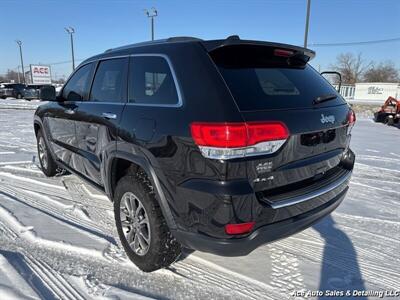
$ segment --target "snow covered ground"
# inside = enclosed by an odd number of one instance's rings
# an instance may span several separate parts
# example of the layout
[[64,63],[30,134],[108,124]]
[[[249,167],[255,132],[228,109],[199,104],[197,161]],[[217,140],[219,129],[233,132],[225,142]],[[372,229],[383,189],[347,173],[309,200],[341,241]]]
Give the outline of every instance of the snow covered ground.
[[352,147],[357,155],[357,161],[349,192],[344,202],[335,212],[313,227],[291,237],[259,248],[246,257],[228,258],[199,252],[187,253],[176,263],[169,268],[149,274],[143,273],[130,263],[116,241],[111,202],[71,174],[48,179],[38,169],[35,139],[32,126],[33,108],[40,103],[11,100],[0,100],[0,299],[172,299],[295,299],[292,292],[303,290],[400,290],[400,129],[377,124],[367,119],[359,119],[353,131]]

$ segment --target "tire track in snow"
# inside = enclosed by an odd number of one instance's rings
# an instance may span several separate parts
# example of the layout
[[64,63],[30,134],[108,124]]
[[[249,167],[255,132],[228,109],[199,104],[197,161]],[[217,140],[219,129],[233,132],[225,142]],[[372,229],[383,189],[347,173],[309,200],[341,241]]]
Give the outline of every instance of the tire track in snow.
[[[320,248],[312,244],[308,243],[303,239],[301,239],[302,243],[307,245],[306,247],[302,247],[300,255],[312,261],[321,262],[346,271],[353,274],[360,272],[350,263],[346,263],[350,260],[354,259],[339,248],[335,249],[336,245],[325,245],[325,247],[331,247],[331,252],[336,252],[335,259],[328,257],[323,257],[319,252]],[[385,269],[381,269],[378,265],[373,265],[370,261],[366,262],[362,260],[357,262],[362,272],[363,279],[369,281],[380,284],[382,286],[392,289],[398,288],[398,281],[389,274],[385,274]],[[294,248],[292,237],[275,243],[276,247],[280,248],[287,252],[292,253]]]
[[[190,280],[198,281],[205,284],[212,284],[231,293],[232,291],[243,296],[239,298],[259,299],[266,298],[265,289],[261,288],[251,284],[249,279],[249,277],[245,285],[238,281],[234,281],[232,277],[228,275],[219,274],[215,274],[216,272],[194,265],[188,261],[180,262],[176,265],[177,275],[182,270]],[[71,222],[77,225],[81,225],[77,228],[93,233],[92,226],[97,229],[102,230],[97,225],[91,222],[84,222],[78,218],[74,217],[68,216],[62,211],[58,211],[52,207],[40,203],[44,196],[37,193],[35,194],[31,192],[27,193],[16,188],[7,188],[0,186],[0,194],[2,193],[10,197],[9,193],[12,192],[14,195],[14,200],[18,201],[35,209],[37,209],[46,214],[59,220],[66,222],[70,225],[74,225]],[[132,263],[123,255],[121,255],[121,248],[117,250],[115,245],[111,245],[101,253],[104,258],[121,264]],[[254,291],[258,291],[258,297],[253,297]],[[114,242],[114,237],[108,236],[107,238],[112,238]],[[240,289],[234,287],[240,285]],[[36,198],[36,197],[40,198],[39,202]],[[274,289],[269,289],[270,293]],[[106,238],[104,235],[100,238]]]
[[304,284],[304,280],[301,274],[299,266],[299,262],[296,256],[290,253],[281,250],[273,245],[268,245],[271,254],[272,266],[272,272],[271,276],[272,278],[271,285],[279,289],[283,293],[290,296],[293,291],[297,291],[306,290],[306,286]]
[[37,260],[31,256],[25,254],[24,257],[28,265],[32,270],[51,291],[58,299],[75,300],[85,300],[85,298],[64,278],[57,272],[51,269],[51,268],[46,262],[41,262]]
[[[189,259],[185,262],[178,262],[176,275],[177,274],[189,281],[198,282],[205,287],[212,285],[212,287],[225,292],[226,295],[238,295],[237,299],[272,299],[266,296],[266,291],[261,283],[259,285],[252,283],[252,280],[245,280],[232,278],[232,274],[223,272],[214,268],[208,268],[195,263],[197,259]],[[41,262],[25,252],[31,252],[27,249],[23,248],[22,250],[27,258],[26,261],[29,266],[45,285],[60,299],[82,299],[78,291],[72,288],[60,274],[52,269],[47,263]],[[12,229],[23,240],[32,245],[49,247],[56,250],[60,250],[60,243],[51,242],[49,246],[47,241],[40,238],[35,238],[32,232],[27,232],[22,229],[27,228],[18,222],[19,221],[5,209],[0,206],[0,216],[1,220],[6,220],[8,227]],[[114,261],[113,266],[117,263],[122,267],[128,267],[133,270],[138,270],[133,264],[131,266],[129,260],[125,259],[118,262]],[[85,256],[85,253],[76,248],[75,255]],[[170,274],[169,270],[160,270],[159,273],[167,272]],[[140,271],[137,271],[139,276],[142,276]],[[68,252],[72,249],[64,249]],[[188,276],[181,274],[186,272]],[[268,291],[269,295],[274,291]],[[56,248],[54,244],[59,244]],[[96,257],[91,258],[96,260]]]
[[[43,180],[48,180],[48,178],[38,178],[39,180],[7,172],[0,172],[0,180],[5,182],[10,186],[27,191],[38,192],[46,196],[54,197],[65,202],[70,202],[79,204],[83,204],[88,207],[92,207],[97,209],[112,210],[112,206],[106,207],[108,199],[106,196],[98,195],[94,195],[81,183],[75,182],[75,179],[71,179],[68,177],[60,179],[63,185],[59,185],[52,182],[51,183],[40,181]],[[81,200],[85,200],[85,195],[91,201],[78,201]],[[77,193],[79,200],[74,199]],[[0,169],[4,169],[10,166],[5,166]]]
[[[43,284],[47,286],[57,299],[76,300],[85,300],[83,296],[60,274],[52,269],[47,263],[39,261],[29,254],[24,251],[23,259],[26,264],[37,276]],[[9,225],[7,225],[0,221],[0,228],[3,228],[6,233],[7,231],[7,236],[13,239],[20,238],[25,231],[21,230],[23,226],[11,215],[7,216],[8,212],[4,211],[6,210],[0,206],[0,208],[2,211],[0,215],[8,219]],[[34,283],[30,275],[28,279],[31,286]],[[12,224],[16,227],[20,228],[13,228]],[[38,288],[36,284],[36,289]]]
[[[104,228],[100,227],[96,223],[81,219],[64,210],[60,211],[51,206],[44,203],[39,200],[30,194],[26,195],[24,192],[14,188],[9,188],[0,186],[0,193],[7,197],[26,205],[31,208],[38,210],[43,213],[60,221],[98,237],[106,240],[110,243],[116,245],[117,243],[112,235],[104,233]],[[47,197],[42,195],[41,195],[41,197]]]
[[0,232],[6,237],[10,239],[14,240],[19,237],[18,236],[18,235],[14,233],[14,231],[12,230],[7,226],[0,220]]
[[[379,256],[381,259],[385,257],[386,261],[394,258],[392,256],[390,253],[383,253],[378,249],[371,249],[371,250],[355,246],[358,255],[362,255],[365,258],[372,260]],[[312,238],[321,239],[310,234],[305,233],[301,233],[305,238],[291,237],[292,240],[296,240],[300,243],[314,246],[315,249],[321,249],[324,247],[324,243],[321,241],[311,241]],[[387,268],[375,265],[374,266],[374,270],[381,270],[386,273],[389,274],[397,275],[397,273],[394,273],[388,270]],[[370,241],[370,238],[366,238],[366,242]],[[336,247],[330,244],[328,247]],[[394,247],[393,251],[396,251],[396,247]],[[341,249],[337,250],[341,253]],[[341,225],[342,228],[346,226]]]
[[282,298],[282,295],[276,292],[273,287],[267,285],[247,277],[228,270],[212,263],[206,262],[205,264],[204,260],[193,255],[189,255],[184,261],[179,261],[172,265],[169,269],[174,273],[208,286],[211,284],[220,288],[234,293],[238,296],[237,299],[273,299]]
[[356,185],[364,187],[368,189],[371,189],[388,193],[391,193],[400,194],[400,191],[398,191],[386,189],[381,188],[372,186],[371,185],[363,184],[358,182],[352,181],[350,184]]
[[394,177],[395,176],[399,176],[400,172],[400,170],[385,168],[381,167],[377,167],[375,166],[357,162],[355,164],[356,167],[355,172],[359,173],[359,170],[366,171],[369,173],[371,173],[372,169],[388,173],[392,173]]

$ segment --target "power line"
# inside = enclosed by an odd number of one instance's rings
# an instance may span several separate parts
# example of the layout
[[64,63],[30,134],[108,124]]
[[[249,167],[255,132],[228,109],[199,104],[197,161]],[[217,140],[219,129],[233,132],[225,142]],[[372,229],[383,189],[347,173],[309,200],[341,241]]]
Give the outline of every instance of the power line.
[[387,39],[375,40],[366,41],[350,42],[330,43],[310,43],[309,46],[317,47],[321,47],[340,46],[348,46],[359,45],[378,44],[383,43],[396,42],[400,41],[400,37],[396,38]]
[[[54,62],[50,63],[46,63],[45,65],[57,65],[70,63],[73,61],[71,60],[65,60],[67,61]],[[76,62],[80,62],[84,60],[85,59],[75,59]]]

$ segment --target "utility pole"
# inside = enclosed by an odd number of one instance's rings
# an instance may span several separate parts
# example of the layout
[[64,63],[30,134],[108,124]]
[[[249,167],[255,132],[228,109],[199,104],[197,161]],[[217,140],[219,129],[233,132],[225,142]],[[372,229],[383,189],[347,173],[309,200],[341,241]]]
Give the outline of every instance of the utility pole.
[[310,10],[311,0],[307,0],[307,6],[306,23],[305,27],[304,42],[304,47],[307,48],[308,33],[309,27]]
[[66,32],[70,35],[71,52],[72,56],[72,69],[74,72],[75,68],[75,63],[74,52],[73,35],[75,33],[75,29],[71,27],[65,27]]
[[18,43],[20,54],[21,66],[22,70],[22,74],[23,84],[27,83],[25,81],[24,65],[23,63],[22,46],[22,41],[18,40],[16,40],[17,45]]
[[154,38],[154,18],[159,15],[158,14],[157,10],[153,7],[152,6],[151,11],[150,11],[146,9],[144,10],[147,17],[151,19],[151,39],[153,42]]
[[20,76],[20,67],[18,64],[17,71],[18,83],[21,83]]

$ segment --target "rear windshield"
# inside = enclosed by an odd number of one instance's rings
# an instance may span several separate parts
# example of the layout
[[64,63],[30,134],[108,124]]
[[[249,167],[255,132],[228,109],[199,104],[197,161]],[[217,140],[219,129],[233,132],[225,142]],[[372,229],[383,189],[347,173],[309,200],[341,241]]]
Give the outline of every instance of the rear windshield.
[[246,59],[241,59],[240,55],[245,53],[238,52],[235,59],[229,60],[225,59],[231,55],[224,56],[224,60],[214,59],[238,106],[241,111],[259,110],[280,109],[307,108],[314,107],[313,100],[320,96],[331,94],[338,95],[336,99],[319,104],[318,107],[336,105],[346,103],[337,93],[330,83],[325,80],[319,73],[306,63],[290,65],[284,60],[279,59],[279,61],[271,59],[271,63],[268,63],[268,58],[262,58],[258,57],[259,53],[249,58],[249,53],[246,53]]

